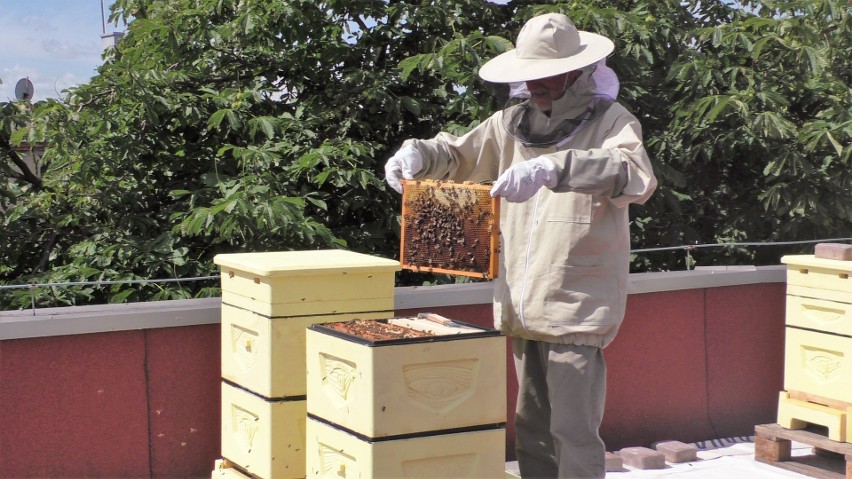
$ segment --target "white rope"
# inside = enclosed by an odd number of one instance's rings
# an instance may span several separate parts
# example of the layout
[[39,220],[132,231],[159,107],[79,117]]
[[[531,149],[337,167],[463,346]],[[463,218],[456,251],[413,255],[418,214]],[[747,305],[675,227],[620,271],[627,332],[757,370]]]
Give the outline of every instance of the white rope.
[[629,252],[634,253],[663,251],[678,250],[689,250],[702,248],[721,247],[752,246],[765,246],[786,245],[807,244],[846,241],[852,241],[852,238],[834,238],[832,239],[804,240],[800,241],[772,242],[752,242],[730,243],[700,244],[667,247],[634,249]]
[[220,274],[213,276],[194,277],[184,278],[156,279],[121,280],[93,281],[62,282],[44,283],[36,283],[13,285],[0,285],[0,289],[17,289],[43,287],[62,286],[83,286],[92,285],[96,286],[118,284],[136,284],[157,283],[186,282],[204,280],[220,279]]
[[[117,284],[137,284],[183,282],[211,280],[220,278],[220,275],[183,278],[155,279],[121,280],[64,282],[19,284],[15,285],[0,285],[0,290],[7,289],[18,289],[42,287],[67,286],[97,286]],[[749,247],[762,246],[792,245],[833,242],[852,241],[852,238],[833,238],[826,239],[774,242],[754,242],[699,244],[667,247],[632,249],[630,253],[639,253],[680,250],[690,251],[703,248],[728,247],[749,246]]]

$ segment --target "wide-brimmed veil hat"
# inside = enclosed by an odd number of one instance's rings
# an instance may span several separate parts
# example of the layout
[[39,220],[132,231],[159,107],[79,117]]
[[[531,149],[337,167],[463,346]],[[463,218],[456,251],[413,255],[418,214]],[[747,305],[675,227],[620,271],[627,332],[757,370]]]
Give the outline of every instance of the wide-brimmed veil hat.
[[610,54],[614,48],[613,42],[604,36],[589,32],[578,30],[570,19],[562,14],[551,13],[534,17],[527,21],[518,35],[515,48],[492,59],[482,66],[479,71],[480,77],[489,82],[504,83],[527,81],[554,76],[582,68],[595,63]]

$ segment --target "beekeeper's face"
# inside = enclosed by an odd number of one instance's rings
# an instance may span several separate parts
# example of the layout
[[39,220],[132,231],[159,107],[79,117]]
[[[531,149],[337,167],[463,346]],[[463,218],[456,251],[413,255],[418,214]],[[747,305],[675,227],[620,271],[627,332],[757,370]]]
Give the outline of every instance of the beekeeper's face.
[[549,111],[552,106],[552,102],[562,97],[567,89],[572,85],[580,75],[581,71],[577,70],[550,77],[526,81],[526,85],[531,95],[531,100],[538,110]]

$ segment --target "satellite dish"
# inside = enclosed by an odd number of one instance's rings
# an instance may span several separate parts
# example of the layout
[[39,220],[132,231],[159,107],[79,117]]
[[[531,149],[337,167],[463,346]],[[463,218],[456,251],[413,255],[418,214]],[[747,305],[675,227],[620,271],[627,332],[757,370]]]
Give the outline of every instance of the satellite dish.
[[34,92],[34,87],[31,81],[27,78],[21,78],[17,83],[15,89],[15,96],[17,100],[31,100],[33,96]]

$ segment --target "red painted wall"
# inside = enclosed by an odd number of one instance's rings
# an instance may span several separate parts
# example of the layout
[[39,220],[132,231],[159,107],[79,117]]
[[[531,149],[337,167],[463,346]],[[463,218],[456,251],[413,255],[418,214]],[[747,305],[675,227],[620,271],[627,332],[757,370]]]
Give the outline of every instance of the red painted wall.
[[[0,478],[48,477],[210,477],[215,461],[220,457],[220,360],[219,324],[196,326],[0,341]],[[608,368],[608,393],[602,434],[610,450],[673,439],[689,442],[713,438],[752,434],[754,425],[775,421],[778,392],[783,388],[784,283],[752,285],[629,295],[626,319],[617,338],[605,351]],[[484,326],[491,326],[491,305],[477,305],[429,309],[452,318]],[[514,459],[512,420],[517,389],[511,353],[507,343],[508,394],[507,459]]]
[[151,465],[151,477],[190,477],[195,475],[209,477],[213,469],[214,461],[220,457],[221,350],[220,343],[220,329],[218,324],[193,327],[169,328],[148,331],[147,338],[148,415],[150,427]]
[[220,434],[219,424],[220,380],[219,325],[211,325],[143,331],[129,331],[0,341],[0,477],[12,478],[149,477],[210,477],[214,461],[219,456]]
[[708,371],[707,380],[709,387],[709,420],[718,437],[753,434],[749,424],[775,423],[777,419],[778,392],[783,391],[785,327],[785,284],[763,284],[748,286],[710,289],[706,290]]
[[705,359],[703,290],[680,291],[629,296],[626,316],[618,335],[611,345],[604,350],[608,372],[607,399],[601,433],[609,450],[616,450],[626,446],[644,446],[661,439],[707,439],[715,437],[706,420],[707,403],[706,364]]
[[715,438],[753,435],[754,425],[776,422],[778,394],[783,388],[785,286],[782,282],[704,289],[630,295],[625,320],[617,338],[605,351],[608,368],[608,390],[602,434],[610,450],[631,446],[648,446],[659,440],[677,440],[691,442]]
[[38,477],[84,477],[88,476],[143,477],[148,475],[148,439],[145,370],[145,333],[140,331],[1,341],[0,346],[0,459],[0,475],[11,478]]

